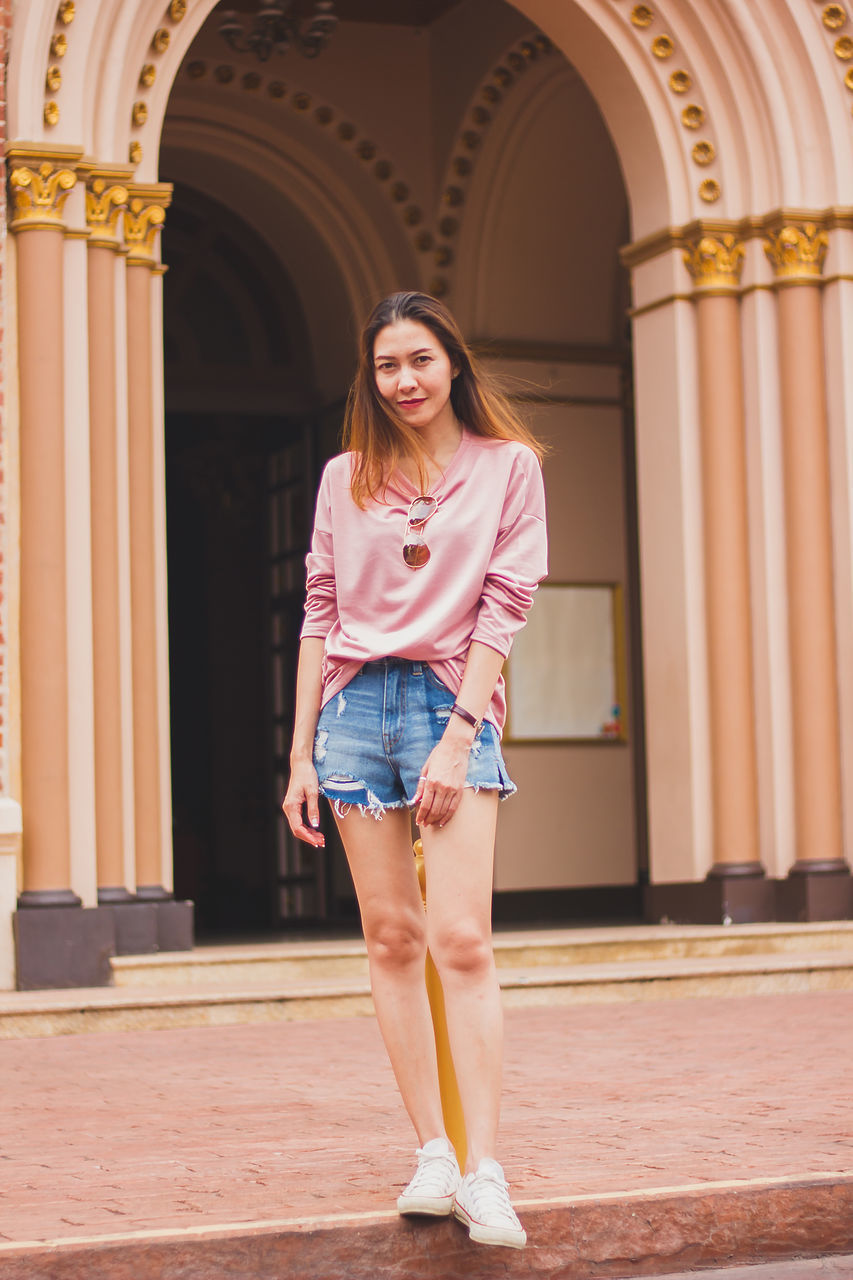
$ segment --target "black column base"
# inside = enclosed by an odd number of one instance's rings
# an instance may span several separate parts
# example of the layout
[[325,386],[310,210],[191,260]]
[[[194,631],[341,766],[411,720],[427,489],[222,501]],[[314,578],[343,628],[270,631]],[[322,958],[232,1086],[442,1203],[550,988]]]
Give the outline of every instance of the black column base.
[[192,950],[194,943],[194,902],[187,900],[177,901],[172,899],[157,904],[155,909],[157,914],[157,939],[159,951],[179,951]]
[[722,863],[714,866],[705,881],[647,885],[644,890],[644,917],[649,922],[666,921],[683,924],[741,924],[773,921],[775,917],[774,883],[766,878],[760,863]]
[[38,908],[29,894],[29,900],[12,915],[16,957],[16,983],[19,990],[109,986],[112,978],[110,959],[115,949],[115,933],[110,908],[56,905]]
[[841,859],[822,862],[797,861],[786,879],[776,883],[777,919],[788,921],[811,922],[853,919],[853,878],[850,867]]
[[139,902],[130,894],[126,902],[108,904],[107,908],[112,915],[115,933],[115,955],[147,954],[158,951],[157,908],[155,904]]

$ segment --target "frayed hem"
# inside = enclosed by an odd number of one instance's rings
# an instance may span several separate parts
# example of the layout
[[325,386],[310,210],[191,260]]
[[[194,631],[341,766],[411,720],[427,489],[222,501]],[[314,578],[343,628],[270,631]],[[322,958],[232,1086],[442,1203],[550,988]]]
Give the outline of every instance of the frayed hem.
[[370,816],[380,822],[387,810],[407,807],[405,801],[383,803],[364,783],[357,780],[339,778],[329,786],[329,790],[336,789],[344,789],[343,785],[346,781],[346,789],[365,794],[367,798],[366,803],[347,800],[340,795],[329,794],[321,784],[320,793],[329,801],[338,817],[345,818],[351,809],[355,808],[364,816]]

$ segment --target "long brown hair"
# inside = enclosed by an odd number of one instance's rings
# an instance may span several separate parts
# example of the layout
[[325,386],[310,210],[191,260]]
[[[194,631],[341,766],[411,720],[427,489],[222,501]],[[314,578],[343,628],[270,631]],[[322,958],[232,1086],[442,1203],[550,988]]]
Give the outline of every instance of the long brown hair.
[[427,455],[418,432],[401,419],[377,390],[374,367],[374,346],[377,335],[385,327],[402,320],[413,320],[427,327],[443,347],[456,371],[451,384],[450,402],[457,419],[475,434],[496,439],[521,441],[530,447],[541,461],[545,451],[472,355],[450,310],[430,295],[412,291],[392,294],[376,305],[365,323],[360,338],[358,370],[348,397],[343,428],[343,446],[355,454],[351,485],[352,497],[360,507],[382,495],[391,473],[404,457],[412,458],[417,466],[422,490],[427,486]]

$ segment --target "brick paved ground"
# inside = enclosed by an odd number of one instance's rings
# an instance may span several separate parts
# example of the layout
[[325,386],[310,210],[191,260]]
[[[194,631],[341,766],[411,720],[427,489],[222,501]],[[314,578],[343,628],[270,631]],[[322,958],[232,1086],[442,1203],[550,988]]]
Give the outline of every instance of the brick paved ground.
[[[396,1190],[409,1176],[414,1143],[372,1018],[231,1028],[98,1034],[2,1043],[0,1047],[0,1241],[27,1241],[159,1228],[179,1228],[393,1208]],[[517,1202],[749,1178],[798,1177],[853,1169],[850,1063],[853,1059],[853,993],[823,993],[511,1011],[507,1017],[507,1062],[502,1154]]]

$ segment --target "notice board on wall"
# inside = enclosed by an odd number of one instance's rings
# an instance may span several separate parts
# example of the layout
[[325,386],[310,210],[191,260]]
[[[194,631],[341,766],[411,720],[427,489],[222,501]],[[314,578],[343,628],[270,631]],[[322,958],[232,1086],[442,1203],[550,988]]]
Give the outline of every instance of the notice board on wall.
[[614,584],[547,584],[539,589],[526,625],[516,637],[506,667],[508,717],[506,735],[509,742],[595,741],[626,741],[625,706],[625,654],[621,588]]

